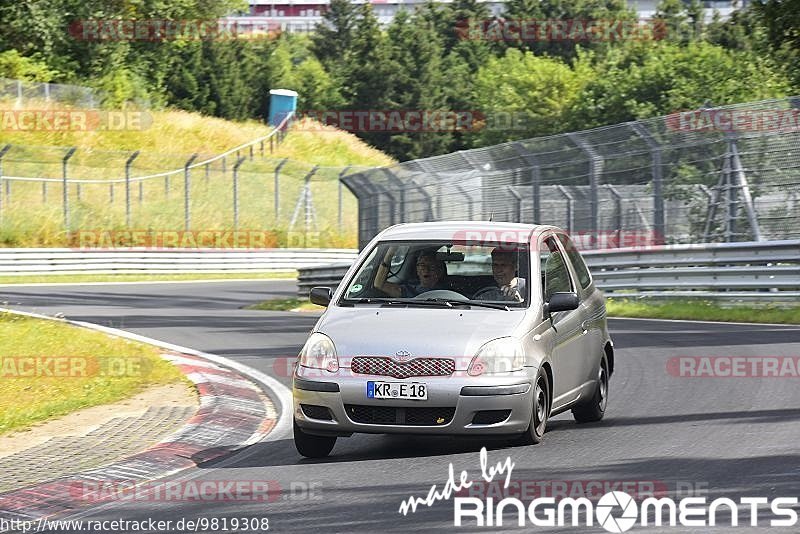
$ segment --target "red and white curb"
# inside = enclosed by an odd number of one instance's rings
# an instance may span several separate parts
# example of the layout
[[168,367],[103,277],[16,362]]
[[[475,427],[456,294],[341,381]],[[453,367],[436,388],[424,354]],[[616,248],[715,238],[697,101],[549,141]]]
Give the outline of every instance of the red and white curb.
[[[89,504],[77,488],[90,486],[98,481],[121,480],[135,484],[144,483],[176,474],[202,463],[221,458],[256,442],[277,440],[287,436],[291,427],[292,410],[291,391],[275,379],[248,367],[220,356],[204,353],[115,329],[78,321],[70,321],[32,313],[0,308],[0,312],[4,311],[41,319],[58,320],[166,349],[162,356],[173,363],[196,385],[200,399],[200,408],[181,429],[148,449],[108,465],[0,495],[0,519],[35,519],[75,512]],[[92,505],[102,504],[93,499]]]

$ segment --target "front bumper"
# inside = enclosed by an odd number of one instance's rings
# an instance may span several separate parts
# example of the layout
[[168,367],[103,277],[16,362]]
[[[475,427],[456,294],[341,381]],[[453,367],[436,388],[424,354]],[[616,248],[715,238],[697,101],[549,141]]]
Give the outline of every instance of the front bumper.
[[[313,376],[304,376],[301,368],[295,376],[293,385],[294,417],[298,425],[306,432],[328,435],[346,435],[358,433],[436,434],[453,435],[505,435],[522,433],[529,428],[533,399],[531,369],[492,377],[416,377],[403,379],[381,376],[336,376],[340,373],[317,373]],[[429,398],[424,401],[366,398],[367,381],[410,382],[426,383]]]

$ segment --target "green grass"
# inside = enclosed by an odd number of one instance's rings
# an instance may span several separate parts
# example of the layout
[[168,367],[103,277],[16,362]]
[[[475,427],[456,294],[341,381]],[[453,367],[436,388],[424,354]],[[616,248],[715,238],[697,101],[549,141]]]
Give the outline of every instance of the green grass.
[[[142,131],[68,132],[24,132],[0,131],[0,146],[10,142],[14,147],[3,157],[4,176],[60,178],[66,147],[78,147],[68,164],[69,178],[100,180],[91,184],[70,185],[68,191],[71,236],[64,230],[63,185],[58,181],[43,185],[36,182],[9,181],[11,197],[4,197],[0,235],[0,247],[53,247],[76,246],[74,236],[81,232],[126,231],[124,184],[109,185],[108,180],[124,178],[125,161],[134,150],[142,150],[132,167],[132,178],[183,168],[191,153],[199,153],[198,162],[268,133],[268,126],[254,122],[237,123],[180,111],[153,112],[153,126]],[[354,248],[357,242],[357,200],[346,188],[342,189],[342,219],[339,225],[339,173],[344,166],[371,167],[392,163],[391,158],[361,142],[357,137],[347,132],[297,126],[270,155],[268,142],[263,157],[256,146],[253,160],[248,157],[238,171],[238,229],[266,233],[272,236],[266,246]],[[190,172],[190,229],[196,231],[225,231],[234,228],[233,166],[237,158],[233,155]],[[184,230],[184,178],[183,173],[143,181],[140,195],[139,182],[133,182],[130,193],[131,219],[130,229],[163,232]],[[320,165],[310,182],[315,218],[305,233],[303,209],[299,210],[294,227],[290,226],[307,176],[314,165]],[[283,159],[278,186],[278,210],[275,206],[275,171]]]
[[252,310],[283,311],[290,311],[294,310],[305,311],[320,311],[324,310],[324,307],[311,303],[305,299],[289,298],[291,299],[274,299],[263,301],[262,302],[245,307],[245,309]]
[[[621,317],[692,320],[732,322],[748,322],[786,324],[800,324],[800,307],[792,307],[788,308],[771,306],[761,307],[743,307],[739,306],[732,308],[721,307],[711,301],[692,301],[688,300],[670,301],[633,301],[626,299],[607,298],[606,303],[609,317]],[[297,309],[309,311],[321,311],[323,307],[310,303],[305,299],[272,299],[249,306],[245,309],[277,311],[287,311]]]
[[800,324],[800,307],[780,307],[773,305],[762,307],[748,307],[742,306],[730,307],[722,307],[712,301],[698,300],[652,301],[632,301],[627,299],[606,298],[607,313],[611,317],[623,317],[694,320],[730,322],[741,322],[787,324]]
[[296,279],[297,271],[288,271],[284,272],[254,273],[208,274],[199,273],[195,274],[181,274],[141,275],[137,274],[123,275],[52,275],[30,276],[0,276],[0,285],[11,284],[54,283],[76,284],[80,283],[101,282],[107,283],[120,282],[176,281],[258,279]]
[[[0,350],[0,434],[29,427],[33,424],[87,407],[111,403],[131,396],[150,386],[188,381],[175,366],[160,358],[158,348],[53,321],[30,318],[7,312],[0,312],[0,337],[3,341]],[[24,376],[28,368],[24,363],[31,358],[54,358],[53,362],[34,371],[34,376]],[[59,376],[47,376],[48,370]],[[54,366],[64,365],[62,371]]]

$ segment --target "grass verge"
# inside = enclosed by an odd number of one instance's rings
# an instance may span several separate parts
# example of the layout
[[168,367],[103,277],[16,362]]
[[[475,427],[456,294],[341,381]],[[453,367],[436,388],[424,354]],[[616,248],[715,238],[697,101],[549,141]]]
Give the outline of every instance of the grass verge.
[[0,311],[0,337],[3,341],[0,351],[0,434],[26,428],[36,423],[84,408],[111,403],[131,396],[150,386],[182,382],[189,383],[176,367],[161,358],[157,348],[58,322],[27,317]]
[[[271,127],[254,121],[235,122],[179,111],[148,111],[148,128],[104,131],[0,131],[0,145],[11,144],[11,150],[3,157],[3,176],[57,179],[48,183],[10,179],[5,181],[0,247],[77,247],[74,236],[108,232],[120,236],[130,230],[151,232],[156,235],[185,229],[187,222],[185,215],[188,208],[192,231],[228,231],[234,228],[267,236],[267,247],[355,248],[357,243],[357,202],[352,192],[339,186],[339,175],[347,165],[352,170],[390,164],[394,160],[349,133],[320,125],[296,124],[272,154],[269,143],[239,153],[245,158],[238,169],[235,200],[232,170],[238,156],[234,154],[194,169],[186,176],[182,171],[191,154],[197,153],[199,163],[268,133]],[[62,181],[63,163],[68,147],[77,147],[67,164],[69,178],[95,181],[69,185],[65,194]],[[131,187],[108,181],[124,179],[126,164],[133,151],[141,151],[131,164],[130,177],[151,177],[130,183]],[[64,198],[68,201],[70,234],[64,227]],[[312,221],[312,226],[300,228],[295,219]],[[170,170],[178,173],[167,176],[152,176]]]
[[[693,320],[731,322],[748,322],[786,324],[800,324],[800,307],[781,308],[775,307],[745,307],[723,308],[710,301],[650,301],[646,302],[607,298],[606,304],[609,317],[620,317]],[[313,304],[304,299],[275,299],[264,301],[245,308],[254,310],[287,311],[295,310],[304,311],[322,311],[322,307]]]
[[73,284],[99,282],[103,283],[126,282],[173,281],[233,280],[242,279],[296,279],[297,275],[296,271],[288,271],[284,272],[256,273],[198,274],[181,274],[141,275],[137,274],[123,275],[52,275],[30,276],[0,276],[0,285],[12,285],[42,283],[56,283]]
[[749,307],[738,306],[730,308],[722,307],[712,301],[696,300],[652,301],[634,301],[627,299],[607,298],[606,303],[608,315],[612,317],[697,320],[708,321],[789,324],[800,324],[800,307],[776,307],[772,306],[758,307]]
[[283,311],[323,311],[324,307],[311,303],[305,299],[290,298],[288,299],[271,299],[245,307],[245,309],[252,310]]

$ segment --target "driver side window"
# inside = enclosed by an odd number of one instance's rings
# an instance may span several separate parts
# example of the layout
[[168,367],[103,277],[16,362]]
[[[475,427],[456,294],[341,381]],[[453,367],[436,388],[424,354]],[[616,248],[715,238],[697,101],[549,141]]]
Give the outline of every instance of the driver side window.
[[544,300],[548,302],[553,294],[559,292],[569,292],[573,291],[571,279],[562,254],[553,237],[549,237],[544,241],[544,245],[540,253],[543,279],[542,279]]

